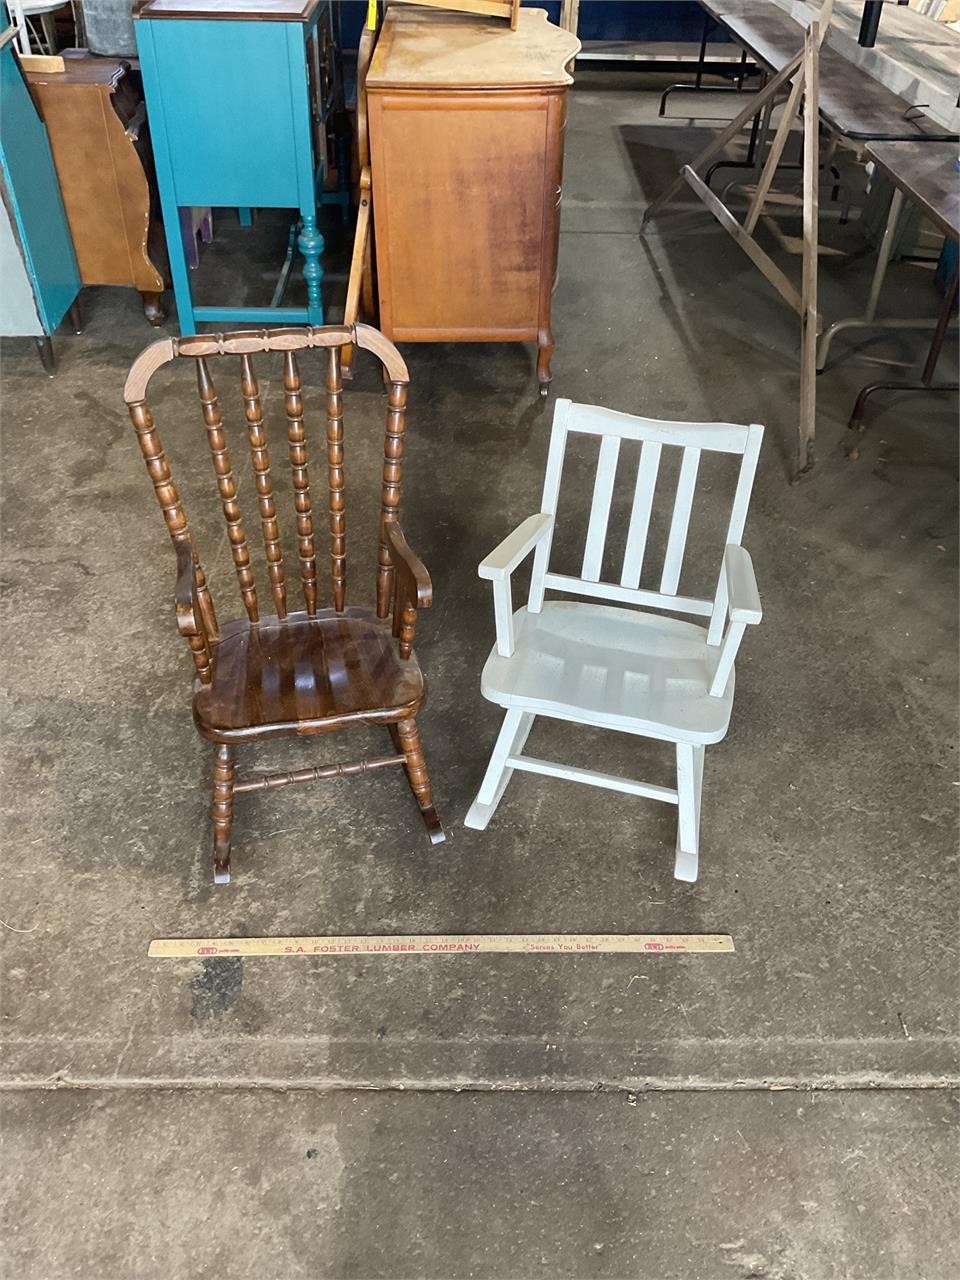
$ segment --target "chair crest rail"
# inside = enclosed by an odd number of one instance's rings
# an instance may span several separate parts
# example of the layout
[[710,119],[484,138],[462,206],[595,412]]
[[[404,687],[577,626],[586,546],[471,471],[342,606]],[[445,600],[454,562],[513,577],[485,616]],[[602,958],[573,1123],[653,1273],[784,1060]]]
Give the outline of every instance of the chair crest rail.
[[143,400],[151,377],[162,366],[180,356],[238,355],[274,351],[294,351],[355,345],[376,355],[384,365],[389,382],[410,383],[407,366],[394,345],[377,330],[368,325],[357,324],[353,326],[327,326],[235,332],[161,339],[145,349],[131,367],[124,388],[124,401],[130,406]]

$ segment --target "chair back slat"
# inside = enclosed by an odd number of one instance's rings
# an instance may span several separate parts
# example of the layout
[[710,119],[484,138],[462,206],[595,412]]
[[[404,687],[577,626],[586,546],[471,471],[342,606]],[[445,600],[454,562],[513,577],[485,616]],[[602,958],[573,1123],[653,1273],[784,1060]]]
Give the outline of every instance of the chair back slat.
[[744,449],[743,460],[733,501],[726,539],[727,544],[741,544],[758,464],[763,432],[762,427],[750,427],[750,436]]
[[203,629],[207,638],[211,640],[218,640],[220,636],[219,626],[212,598],[200,560],[195,547],[192,548],[194,565],[194,578],[197,595],[197,601],[203,624]]
[[660,584],[660,592],[667,595],[675,595],[678,589],[700,461],[700,448],[684,448],[683,455]]
[[[763,434],[763,427],[721,423],[667,422],[633,416],[598,406],[580,405],[561,399],[556,406],[545,473],[541,512],[557,517],[568,445],[573,435],[601,437],[581,567],[579,576],[550,569],[555,529],[538,543],[533,562],[528,607],[533,614],[541,610],[547,589],[711,619],[711,637],[726,606],[718,597],[722,584],[719,567],[713,595],[679,594],[699,474],[703,454],[731,454],[740,461],[733,504],[726,530],[726,544],[741,542]],[[635,442],[641,446],[635,475],[631,477],[633,493],[619,582],[603,580],[603,565],[618,471],[623,469],[621,442]],[[680,454],[676,484],[658,586],[640,587],[652,529],[660,526],[652,517],[662,480],[661,467],[665,445]],[[668,493],[658,500],[667,505],[672,495]],[[723,547],[717,548],[722,565]]]
[[232,556],[245,609],[250,620],[256,622],[259,617],[258,599],[245,531],[237,496],[237,489],[221,418],[217,393],[205,358],[201,357],[196,360],[198,391],[207,432],[207,436],[228,533]]
[[241,383],[252,463],[255,475],[268,575],[278,617],[283,620],[287,616],[286,593],[282,549],[273,493],[273,487],[260,393],[251,355],[241,354]]
[[387,541],[386,526],[397,518],[401,493],[402,467],[404,450],[405,415],[407,396],[407,381],[391,380],[388,384],[388,404],[386,420],[382,486],[377,582],[377,616],[383,618],[388,616],[393,583],[393,570],[389,545]]
[[[183,548],[190,543],[190,534],[186,517],[148,405],[142,400],[128,402],[129,413],[137,435],[139,445],[170,535],[180,555]],[[206,635],[197,629],[187,636],[197,675],[201,683],[209,683],[212,673],[210,645]],[[204,611],[213,614],[200,564],[191,553],[194,580],[199,592],[201,588],[206,599],[201,601]]]
[[309,616],[314,617],[317,611],[317,577],[311,499],[303,411],[301,375],[295,353],[287,350],[284,354],[284,372],[285,406],[288,423],[288,438],[293,487],[301,578],[305,607]]
[[634,589],[638,588],[642,571],[663,445],[657,441],[647,440],[642,447],[621,575],[621,586]]
[[[556,403],[544,477],[541,511],[555,516],[558,508],[560,484],[567,441],[567,424],[573,405],[569,400],[561,399]],[[532,569],[528,609],[534,613],[539,612],[543,606],[546,574],[550,559],[553,531],[537,545]]]
[[606,435],[602,437],[591,507],[582,568],[582,578],[595,583],[600,579],[621,440],[618,436]]
[[340,613],[344,608],[346,587],[346,561],[343,423],[342,386],[339,348],[331,348],[328,353],[327,388],[327,445],[331,571],[335,610]]

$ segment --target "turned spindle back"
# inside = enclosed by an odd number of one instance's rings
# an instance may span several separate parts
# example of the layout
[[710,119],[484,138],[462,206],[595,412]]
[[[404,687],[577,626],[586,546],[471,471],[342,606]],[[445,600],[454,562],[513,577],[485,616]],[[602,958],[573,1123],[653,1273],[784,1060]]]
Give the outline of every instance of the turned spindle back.
[[[343,405],[340,362],[342,348],[354,344],[377,355],[384,367],[388,396],[382,482],[376,596],[378,617],[388,616],[394,575],[385,526],[397,519],[400,498],[408,372],[399,352],[382,334],[366,325],[189,336],[152,343],[133,364],[123,392],[170,535],[179,552],[186,543],[191,552],[197,603],[206,623],[198,637],[188,633],[201,679],[209,668],[209,640],[218,634],[202,568],[188,528],[187,519],[146,398],[148,382],[157,369],[179,356],[194,360],[201,411],[242,603],[251,624],[272,613],[283,621],[291,608],[287,566],[284,559],[277,508],[281,469],[275,450],[271,456],[254,356],[259,352],[282,352],[287,445],[283,471],[289,467],[295,513],[300,586],[306,614],[316,616],[323,593],[318,584],[317,554],[322,555],[322,500],[312,488],[298,351],[320,348],[326,353],[326,498],[332,607],[339,613],[345,608],[347,583]],[[244,521],[212,363],[228,355],[239,356],[240,386],[264,549],[271,608],[266,608],[255,582],[248,539],[253,536]]]

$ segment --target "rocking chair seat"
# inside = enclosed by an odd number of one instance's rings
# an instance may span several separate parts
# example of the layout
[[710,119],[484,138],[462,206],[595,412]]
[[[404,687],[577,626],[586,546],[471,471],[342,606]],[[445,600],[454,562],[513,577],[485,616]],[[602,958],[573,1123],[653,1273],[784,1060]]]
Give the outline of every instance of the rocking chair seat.
[[353,723],[390,724],[415,716],[425,697],[425,683],[415,656],[401,660],[389,619],[379,619],[371,609],[350,606],[340,613],[329,607],[311,618],[304,612],[291,613],[284,622],[273,616],[251,623],[243,617],[224,625],[219,642],[212,646],[213,682],[197,687],[193,705],[195,722],[200,733],[212,741],[224,743],[285,735],[321,733],[345,727]]
[[495,645],[481,675],[482,696],[501,706],[694,745],[718,743],[727,732],[734,696],[734,679],[732,673],[722,696],[709,696],[709,688],[718,662],[719,648],[706,645],[707,630],[699,625],[669,617],[598,604],[557,600],[545,602],[540,613],[529,613],[525,606],[514,613],[516,644],[512,657],[501,657]]

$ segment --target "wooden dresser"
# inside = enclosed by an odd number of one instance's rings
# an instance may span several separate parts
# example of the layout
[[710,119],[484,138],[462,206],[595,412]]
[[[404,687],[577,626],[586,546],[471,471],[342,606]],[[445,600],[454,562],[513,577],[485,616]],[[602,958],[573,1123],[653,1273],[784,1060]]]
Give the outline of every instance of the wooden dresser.
[[544,10],[522,8],[515,32],[501,21],[403,6],[389,7],[366,80],[381,329],[394,341],[517,341],[538,343],[537,373],[542,395],[547,393],[554,342],[551,324],[551,298],[556,278],[566,96],[572,78],[566,68],[581,46],[575,37],[549,24]]
[[165,256],[160,222],[151,222],[150,155],[145,136],[143,103],[131,86],[126,62],[83,54],[64,57],[62,72],[28,71],[27,80],[47,127],[83,285],[130,285],[141,293],[147,320],[154,325],[162,323]]

